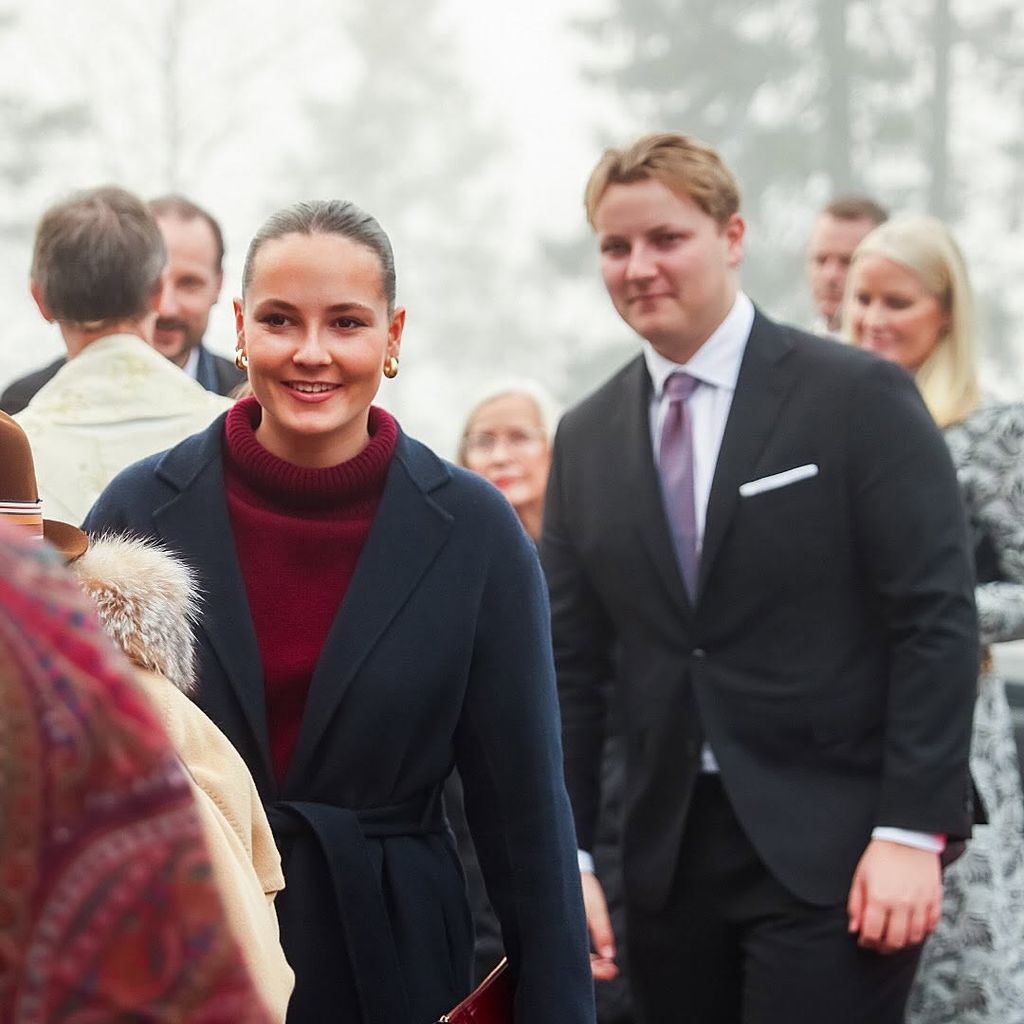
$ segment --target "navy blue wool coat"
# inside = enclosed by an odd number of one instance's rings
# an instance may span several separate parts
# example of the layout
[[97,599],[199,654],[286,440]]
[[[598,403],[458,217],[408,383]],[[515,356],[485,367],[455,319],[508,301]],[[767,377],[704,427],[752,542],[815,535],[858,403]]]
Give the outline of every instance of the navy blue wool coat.
[[296,752],[282,786],[271,773],[262,669],[229,519],[223,479],[223,416],[202,433],[124,470],[105,490],[83,524],[90,533],[125,532],[157,539],[197,571],[204,608],[197,639],[200,685],[195,700],[234,743],[251,770],[280,845],[287,887],[277,900],[285,951],[298,976],[288,1021],[417,1024],[433,1022],[466,994],[471,983],[472,932],[460,864],[440,807],[439,788],[455,764],[464,782],[468,819],[517,982],[516,1020],[568,1024],[593,1020],[592,993],[573,826],[564,784],[545,585],[533,547],[507,503],[490,485],[442,460],[401,433],[374,523],[313,675]]

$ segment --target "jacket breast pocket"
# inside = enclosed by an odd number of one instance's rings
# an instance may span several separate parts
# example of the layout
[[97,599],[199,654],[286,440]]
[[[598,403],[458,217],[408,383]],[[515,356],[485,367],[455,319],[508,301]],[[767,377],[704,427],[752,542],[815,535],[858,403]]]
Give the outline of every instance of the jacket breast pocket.
[[739,493],[742,498],[750,498],[759,495],[766,494],[796,486],[805,481],[814,480],[819,474],[819,468],[816,463],[808,462],[749,480],[739,486]]
[[749,564],[758,566],[771,577],[794,574],[793,582],[809,573],[815,577],[831,554],[841,514],[832,507],[833,500],[828,476],[815,466],[816,471],[790,474],[788,470],[808,464],[800,461],[794,468],[792,461],[786,469],[759,474],[741,486],[736,501],[734,542],[738,553]]

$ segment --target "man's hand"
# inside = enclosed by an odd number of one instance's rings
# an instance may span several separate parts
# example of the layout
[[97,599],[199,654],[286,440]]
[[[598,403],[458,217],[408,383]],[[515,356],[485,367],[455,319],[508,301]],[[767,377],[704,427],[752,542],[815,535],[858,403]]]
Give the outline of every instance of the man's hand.
[[849,932],[859,935],[858,945],[882,953],[891,953],[922,942],[937,926],[941,914],[942,884],[939,857],[934,853],[883,840],[871,840],[856,867],[848,900]]
[[619,970],[615,962],[616,951],[614,935],[602,886],[593,872],[581,871],[581,882],[588,928],[592,944],[596,952],[591,953],[591,965],[593,978],[598,981],[608,981],[617,977]]

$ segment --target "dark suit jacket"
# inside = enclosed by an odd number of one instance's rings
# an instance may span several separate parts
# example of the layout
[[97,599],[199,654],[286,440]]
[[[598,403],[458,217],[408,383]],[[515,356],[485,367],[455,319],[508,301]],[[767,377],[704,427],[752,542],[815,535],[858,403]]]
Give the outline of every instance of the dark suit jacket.
[[517,1021],[586,1022],[593,1018],[592,994],[570,808],[564,787],[546,593],[536,554],[509,505],[487,484],[401,434],[370,535],[313,676],[296,753],[282,787],[271,773],[261,665],[228,516],[222,472],[223,416],[203,432],[122,472],[103,493],[84,524],[88,532],[127,531],[158,539],[197,569],[203,593],[203,614],[198,633],[200,688],[195,699],[242,753],[265,803],[282,850],[287,887],[278,904],[286,953],[298,976],[289,1018],[300,1022],[341,1021],[399,1024],[434,1021],[469,990],[472,939],[463,878],[450,832],[438,817],[436,795],[454,762],[464,783],[468,819],[518,982]]
[[[877,824],[964,837],[970,829],[967,760],[978,657],[972,573],[957,483],[946,446],[907,374],[874,356],[778,325],[757,314],[744,356],[710,494],[697,598],[692,606],[681,581],[660,497],[649,427],[650,379],[640,356],[564,417],[555,441],[542,552],[550,586],[568,782],[582,848],[593,842],[602,715],[601,682],[610,676],[611,645],[621,643],[627,778],[624,860],[627,899],[652,910],[662,905],[670,885],[705,737],[715,753],[729,798],[762,861],[794,895],[820,905],[844,902],[856,863]],[[808,464],[819,467],[815,477],[743,498],[740,484]]]
[[199,358],[196,375],[197,382],[207,390],[228,397],[234,389],[246,379],[246,374],[237,368],[234,362],[211,352],[202,345],[199,348]]
[[14,415],[24,409],[39,390],[54,377],[66,362],[66,357],[61,357],[50,364],[38,370],[32,372],[8,385],[0,397],[0,410],[10,415]]
[[[234,362],[209,352],[202,344],[199,348],[199,359],[196,378],[199,384],[209,391],[227,396],[245,379],[246,375],[236,367]],[[0,396],[0,409],[10,415],[22,411],[36,394],[65,365],[66,357],[61,357],[42,369],[33,372],[11,383]]]

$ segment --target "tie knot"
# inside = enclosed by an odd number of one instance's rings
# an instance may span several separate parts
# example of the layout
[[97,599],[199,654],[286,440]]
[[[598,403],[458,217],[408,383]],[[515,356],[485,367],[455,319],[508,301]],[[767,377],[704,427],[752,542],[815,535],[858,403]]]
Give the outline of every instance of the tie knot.
[[684,372],[674,372],[668,378],[664,386],[664,394],[672,401],[686,401],[693,393],[700,383],[698,379]]

